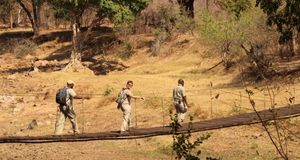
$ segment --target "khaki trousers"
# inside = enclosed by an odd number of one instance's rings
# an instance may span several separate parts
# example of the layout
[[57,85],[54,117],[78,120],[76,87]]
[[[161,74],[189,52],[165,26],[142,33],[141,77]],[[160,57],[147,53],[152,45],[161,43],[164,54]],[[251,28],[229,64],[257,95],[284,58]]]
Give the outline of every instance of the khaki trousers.
[[72,126],[74,133],[79,133],[78,125],[77,124],[76,115],[72,106],[68,107],[69,106],[60,105],[62,106],[59,106],[60,111],[59,111],[55,126],[55,134],[58,135],[63,134],[64,124],[67,118],[69,119],[72,125]]
[[186,105],[182,102],[174,102],[175,107],[178,120],[178,122],[183,122],[184,119],[187,111],[187,109]]
[[129,130],[129,128],[131,124],[131,106],[129,104],[125,103],[123,103],[121,107],[121,109],[123,113],[123,119],[121,127],[121,131],[125,131]]

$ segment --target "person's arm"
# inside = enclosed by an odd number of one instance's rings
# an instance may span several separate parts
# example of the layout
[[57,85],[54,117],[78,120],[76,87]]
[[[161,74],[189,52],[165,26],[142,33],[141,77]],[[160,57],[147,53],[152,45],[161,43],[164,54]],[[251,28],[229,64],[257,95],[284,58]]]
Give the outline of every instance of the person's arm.
[[72,95],[73,99],[90,99],[90,97],[86,96],[81,96],[77,95],[73,89],[71,89],[70,88],[69,93],[71,97]]
[[184,96],[183,99],[183,103],[188,107],[190,105],[188,105],[186,96]]
[[128,91],[127,95],[134,99],[140,99],[144,100],[145,98],[141,96],[134,96],[131,91]]
[[183,99],[182,99],[184,104],[188,107],[188,105],[186,95],[185,88],[182,88],[182,95]]
[[77,99],[90,99],[90,97],[88,96],[79,96],[77,95],[72,98]]

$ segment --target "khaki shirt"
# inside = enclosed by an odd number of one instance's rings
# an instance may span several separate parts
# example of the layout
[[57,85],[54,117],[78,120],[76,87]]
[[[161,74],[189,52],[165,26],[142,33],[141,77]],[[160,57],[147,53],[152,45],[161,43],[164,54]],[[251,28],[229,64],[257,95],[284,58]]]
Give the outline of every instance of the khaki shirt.
[[173,98],[175,102],[181,101],[184,99],[182,98],[186,96],[185,89],[182,85],[179,84],[179,85],[174,88],[173,91]]
[[71,88],[69,88],[68,87],[67,92],[66,101],[67,99],[66,103],[69,107],[73,107],[73,97],[77,96],[76,95],[75,91]]

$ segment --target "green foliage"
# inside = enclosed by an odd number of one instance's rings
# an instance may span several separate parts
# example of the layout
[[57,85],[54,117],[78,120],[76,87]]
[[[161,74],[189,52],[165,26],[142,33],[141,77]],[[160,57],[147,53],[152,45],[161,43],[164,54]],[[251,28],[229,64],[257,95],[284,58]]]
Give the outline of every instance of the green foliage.
[[[181,126],[178,121],[177,115],[172,115],[172,112],[170,112],[170,118],[172,121],[171,125],[172,129],[173,136],[173,143],[172,148],[174,152],[175,150],[176,155],[176,159],[180,160],[181,159],[183,158],[187,160],[200,160],[199,155],[200,157],[201,151],[202,150],[197,150],[197,147],[201,144],[211,136],[211,134],[205,134],[197,138],[196,139],[193,143],[191,140],[192,136],[191,134],[192,128],[192,122],[193,118],[191,117],[190,116],[190,120],[187,133],[178,133],[179,130]],[[209,157],[206,158],[212,160],[217,160],[217,159]]]
[[277,27],[277,31],[282,34],[279,40],[280,43],[285,43],[290,40],[292,39],[294,33],[292,32],[295,30],[300,31],[300,1],[298,0],[272,0],[274,1],[266,0],[256,0],[256,6],[260,7],[263,11],[263,12],[267,14],[267,24],[271,26],[274,25]]
[[134,20],[136,15],[148,5],[148,0],[125,0],[127,1],[121,0],[48,0],[54,10],[54,14],[56,18],[65,20],[70,21],[78,21],[81,17],[84,11],[88,8],[95,8],[97,11],[97,15],[99,19],[108,18],[115,24],[120,24],[124,22],[129,23]]
[[235,18],[240,18],[240,17],[242,13],[242,12],[246,11],[251,8],[251,1],[249,0],[217,0],[214,2],[220,6],[220,7],[224,9],[228,12],[235,15],[237,17]]
[[238,43],[241,44],[252,38],[252,34],[255,29],[260,21],[259,19],[263,17],[253,17],[254,14],[258,14],[256,12],[252,13],[246,13],[241,16],[239,20],[225,16],[222,16],[223,14],[219,16],[215,16],[209,13],[204,11],[204,12],[200,13],[199,17],[201,17],[201,18],[198,25],[198,30],[200,34],[201,37],[207,42],[213,44],[215,43],[220,44],[224,42]]
[[115,89],[113,87],[109,86],[107,86],[103,94],[104,96],[108,96],[112,95],[112,94]]
[[250,66],[255,65],[252,61],[251,57],[245,53],[241,45],[248,44],[262,44],[267,45],[272,44],[275,38],[269,35],[277,35],[273,33],[275,33],[264,25],[265,17],[263,13],[256,8],[250,10],[242,13],[238,19],[233,15],[227,15],[221,13],[217,15],[212,14],[206,11],[200,12],[197,16],[198,19],[196,24],[197,30],[199,34],[202,41],[213,46],[213,48],[210,54],[217,53],[223,61],[226,68],[230,67],[230,66],[236,62],[242,62],[243,65],[248,65]]
[[157,25],[154,26],[154,32],[155,40],[152,45],[150,49],[151,49],[152,56],[156,56],[159,53],[161,45],[170,38],[173,33],[192,31],[193,31],[194,27],[194,20],[186,17],[185,15],[180,14],[180,12],[178,8],[177,9],[173,6],[160,6],[156,15],[157,19],[157,22],[153,22]]
[[149,0],[125,0],[127,1],[121,0],[99,0],[98,3],[98,16],[101,17],[106,17],[116,24],[120,24],[125,21],[128,22],[129,22],[134,20],[136,15],[148,5]]
[[80,18],[86,8],[94,2],[93,0],[48,0],[49,3],[52,7],[54,14],[55,18],[70,21],[75,21],[75,20]]

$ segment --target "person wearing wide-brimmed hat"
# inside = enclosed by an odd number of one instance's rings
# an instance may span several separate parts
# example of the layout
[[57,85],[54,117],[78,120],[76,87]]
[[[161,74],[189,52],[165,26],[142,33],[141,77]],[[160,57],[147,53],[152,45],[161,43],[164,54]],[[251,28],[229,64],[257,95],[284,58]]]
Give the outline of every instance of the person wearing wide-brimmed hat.
[[89,97],[79,96],[76,93],[73,88],[75,84],[74,81],[70,80],[67,81],[66,92],[66,103],[64,104],[60,104],[58,108],[58,115],[55,126],[55,134],[58,135],[63,133],[64,125],[65,122],[67,118],[69,118],[72,125],[73,130],[74,134],[79,134],[80,132],[78,128],[76,117],[76,112],[75,114],[73,103],[73,99],[89,99]]

